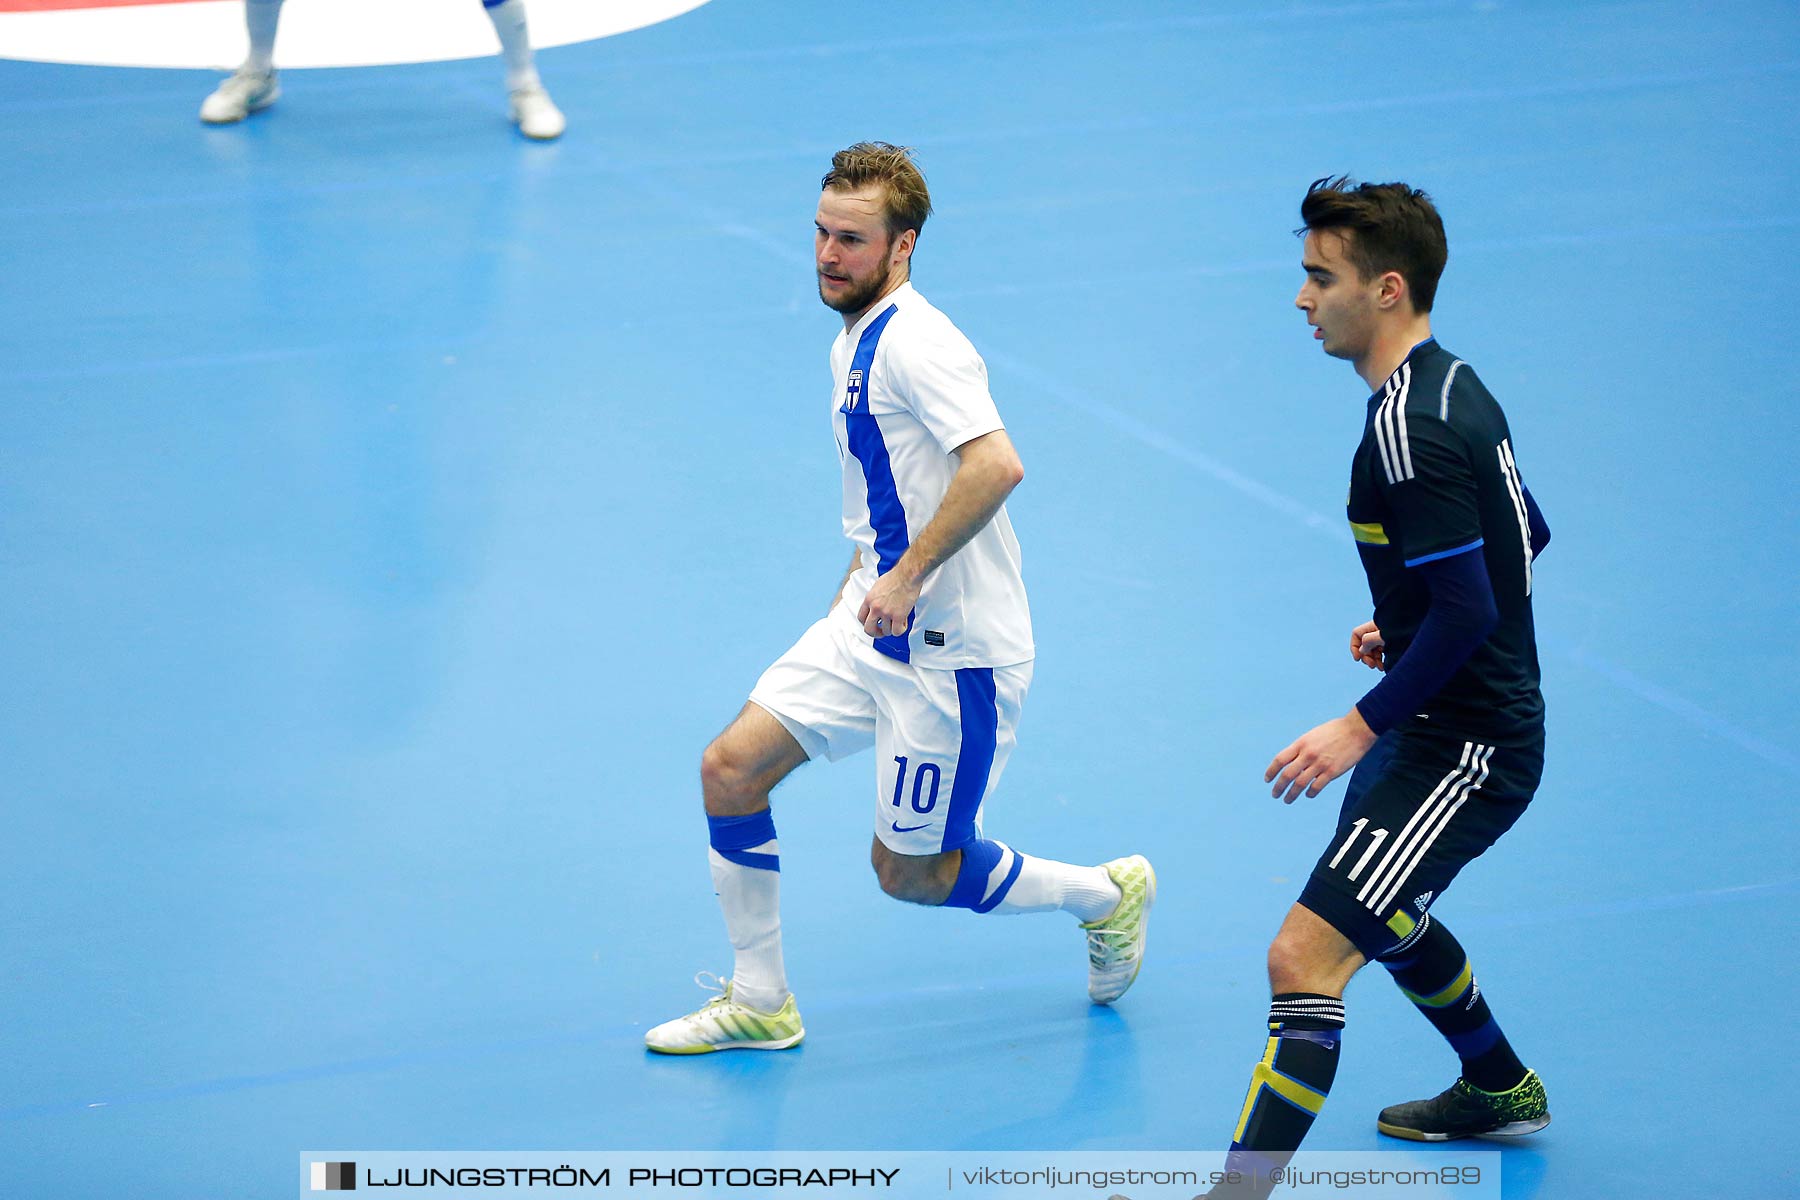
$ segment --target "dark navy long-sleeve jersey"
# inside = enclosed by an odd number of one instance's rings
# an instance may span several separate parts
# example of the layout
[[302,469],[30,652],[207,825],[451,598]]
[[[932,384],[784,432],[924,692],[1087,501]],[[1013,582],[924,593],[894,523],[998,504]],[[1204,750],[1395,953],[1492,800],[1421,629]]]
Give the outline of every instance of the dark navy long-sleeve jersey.
[[[1429,339],[1415,348],[1369,401],[1364,433],[1353,462],[1347,511],[1374,602],[1374,619],[1386,643],[1390,675],[1359,706],[1378,732],[1409,719],[1493,744],[1524,744],[1540,735],[1544,713],[1531,600],[1534,527],[1541,547],[1548,531],[1523,485],[1504,412],[1468,365]],[[1434,661],[1405,660],[1436,602],[1439,618],[1418,649]],[[1493,605],[1484,613],[1480,589],[1485,582]],[[1480,555],[1480,561],[1451,562],[1465,555]]]

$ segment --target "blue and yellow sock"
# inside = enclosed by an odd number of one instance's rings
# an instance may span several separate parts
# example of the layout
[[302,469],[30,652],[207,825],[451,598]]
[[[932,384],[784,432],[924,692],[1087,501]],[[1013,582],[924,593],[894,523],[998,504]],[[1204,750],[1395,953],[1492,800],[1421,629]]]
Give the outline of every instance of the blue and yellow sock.
[[1462,946],[1441,923],[1426,915],[1427,928],[1403,950],[1380,959],[1404,994],[1449,1042],[1461,1060],[1463,1078],[1473,1087],[1490,1092],[1505,1092],[1519,1085],[1527,1071],[1494,1019]]
[[1263,1057],[1256,1065],[1227,1159],[1227,1168],[1241,1171],[1249,1182],[1231,1195],[1262,1196],[1269,1194],[1268,1167],[1282,1164],[1299,1146],[1323,1106],[1335,1076],[1346,1014],[1342,998],[1310,993],[1284,993],[1273,996],[1269,1018],[1269,1036]]

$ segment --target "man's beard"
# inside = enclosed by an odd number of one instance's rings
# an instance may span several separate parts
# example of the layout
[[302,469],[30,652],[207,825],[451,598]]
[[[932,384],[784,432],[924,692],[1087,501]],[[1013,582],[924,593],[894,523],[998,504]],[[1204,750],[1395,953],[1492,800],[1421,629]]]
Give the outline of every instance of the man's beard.
[[835,300],[827,298],[820,278],[820,298],[827,306],[840,313],[854,313],[867,308],[886,290],[890,277],[889,264],[884,260],[866,283],[844,294],[842,298]]

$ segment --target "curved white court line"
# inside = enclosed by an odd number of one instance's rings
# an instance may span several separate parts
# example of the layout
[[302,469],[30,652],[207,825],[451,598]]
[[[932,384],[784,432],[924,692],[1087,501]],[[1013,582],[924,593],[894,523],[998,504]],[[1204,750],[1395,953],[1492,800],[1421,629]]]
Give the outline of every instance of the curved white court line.
[[[230,69],[245,58],[247,43],[242,0],[171,0],[167,2],[0,13],[0,58],[89,65]],[[471,58],[497,54],[499,44],[478,0],[291,0],[283,8],[276,60],[282,69],[396,64]],[[701,6],[707,0],[526,0],[533,44],[540,48],[594,40],[669,20]]]

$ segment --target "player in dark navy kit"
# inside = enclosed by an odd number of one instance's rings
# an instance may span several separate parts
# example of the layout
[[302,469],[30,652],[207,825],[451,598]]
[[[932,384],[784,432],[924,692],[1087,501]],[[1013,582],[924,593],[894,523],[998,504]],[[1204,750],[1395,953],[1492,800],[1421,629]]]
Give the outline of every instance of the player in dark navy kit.
[[1343,988],[1367,960],[1379,961],[1461,1058],[1461,1078],[1433,1099],[1391,1106],[1378,1117],[1382,1133],[1415,1140],[1520,1135],[1550,1122],[1543,1084],[1517,1057],[1495,1021],[1460,944],[1430,910],[1464,866],[1482,853],[1523,814],[1539,783],[1544,760],[1544,715],[1531,605],[1533,556],[1549,541],[1548,529],[1520,476],[1505,415],[1471,368],[1435,342],[1428,318],[1448,251],[1441,221],[1428,196],[1403,184],[1358,184],[1339,178],[1315,181],[1302,203],[1305,281],[1295,300],[1329,355],[1350,360],[1373,392],[1352,469],[1347,514],[1373,598],[1373,618],[1352,631],[1351,656],[1385,676],[1349,713],[1306,733],[1275,756],[1264,777],[1285,802],[1313,795],[1354,767],[1337,828],[1269,950],[1269,1037],[1240,1114],[1229,1163],[1247,1182],[1214,1195],[1268,1195],[1270,1170],[1299,1147],[1333,1082],[1344,1023]]

